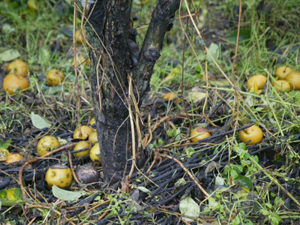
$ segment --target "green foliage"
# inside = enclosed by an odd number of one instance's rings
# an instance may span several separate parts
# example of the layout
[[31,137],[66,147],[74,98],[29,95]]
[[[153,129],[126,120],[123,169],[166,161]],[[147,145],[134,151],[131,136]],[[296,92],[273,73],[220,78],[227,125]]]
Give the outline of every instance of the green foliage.
[[0,148],[8,149],[10,145],[12,140],[10,139],[9,139],[5,141],[0,140]]

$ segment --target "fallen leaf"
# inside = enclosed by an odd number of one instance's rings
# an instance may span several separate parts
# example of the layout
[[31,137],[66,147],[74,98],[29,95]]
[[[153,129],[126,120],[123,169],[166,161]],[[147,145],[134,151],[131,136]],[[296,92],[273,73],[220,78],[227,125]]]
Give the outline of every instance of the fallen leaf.
[[5,189],[0,191],[0,205],[5,206],[12,206],[16,204],[18,202],[22,201],[23,197],[22,192],[20,188],[8,188],[10,189]]
[[86,195],[86,192],[84,191],[68,191],[60,188],[54,185],[53,184],[52,191],[53,195],[58,198],[67,201],[75,201],[79,199],[82,196]]
[[188,93],[187,101],[192,102],[198,102],[202,100],[202,99],[206,97],[206,92],[196,91],[192,91]]
[[152,192],[148,189],[144,187],[140,186],[136,188],[142,192],[147,193],[148,193],[148,194]]
[[[219,56],[219,46],[217,44],[213,43],[211,43],[208,49],[214,59],[217,59]],[[208,53],[208,60],[209,62],[213,61],[210,55]]]
[[[187,216],[189,217],[184,217],[182,218],[188,222],[194,222],[192,221],[196,220],[200,213],[200,208],[198,204],[190,197],[188,197],[180,201],[179,209],[180,209],[181,214],[185,215],[183,216]],[[195,219],[192,219],[193,218]]]
[[38,129],[50,128],[51,127],[51,123],[46,119],[33,112],[31,112],[31,119],[33,126],[37,128]]
[[20,55],[20,54],[17,50],[13,49],[9,49],[5,51],[0,53],[0,61],[11,61],[19,57]]

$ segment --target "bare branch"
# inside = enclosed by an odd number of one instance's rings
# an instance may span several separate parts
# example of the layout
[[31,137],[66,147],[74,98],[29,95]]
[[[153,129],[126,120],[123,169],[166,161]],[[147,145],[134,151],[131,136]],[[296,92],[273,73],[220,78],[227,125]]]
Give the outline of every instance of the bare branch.
[[162,48],[164,37],[166,32],[171,29],[172,23],[175,17],[175,14],[179,7],[180,0],[160,0],[152,14],[151,21],[148,28],[143,44],[140,54],[139,64],[138,64],[135,72],[134,73],[134,80],[138,83],[136,83],[141,99],[149,89],[149,84],[150,80],[153,70],[154,65],[160,56],[160,52]]

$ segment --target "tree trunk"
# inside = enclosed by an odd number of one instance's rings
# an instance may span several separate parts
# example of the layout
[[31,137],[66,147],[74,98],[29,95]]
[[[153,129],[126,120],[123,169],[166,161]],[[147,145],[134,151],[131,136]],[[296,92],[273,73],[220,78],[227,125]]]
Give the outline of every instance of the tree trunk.
[[128,76],[132,74],[136,98],[140,100],[140,103],[149,89],[149,84],[155,62],[160,56],[164,35],[172,23],[176,12],[179,6],[179,0],[160,0],[153,12],[150,24],[138,57],[136,53],[138,49],[135,43],[135,30],[130,27],[131,0],[99,0],[90,5],[87,15],[88,21],[87,33],[90,47],[92,96],[93,97],[98,137],[101,150],[101,160],[105,177],[107,181],[117,182],[121,180],[130,168],[132,154],[131,132],[128,113]]

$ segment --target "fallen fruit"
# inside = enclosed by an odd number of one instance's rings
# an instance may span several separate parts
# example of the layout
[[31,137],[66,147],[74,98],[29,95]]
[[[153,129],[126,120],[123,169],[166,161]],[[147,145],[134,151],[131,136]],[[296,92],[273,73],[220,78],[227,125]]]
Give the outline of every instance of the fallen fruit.
[[100,147],[99,143],[96,143],[92,148],[90,152],[90,158],[93,162],[97,163],[101,163],[100,152]]
[[93,145],[97,142],[98,142],[97,132],[95,131],[93,132],[89,135],[89,142]]
[[90,151],[90,144],[86,141],[81,141],[79,142],[75,145],[74,150],[75,151],[83,149],[87,149],[79,152],[74,153],[74,156],[77,158],[82,157],[88,155],[89,155]]
[[285,79],[285,78],[289,73],[293,71],[290,67],[286,66],[281,66],[277,68],[275,72],[275,75],[281,80]]
[[12,153],[8,155],[7,154],[6,160],[6,164],[8,164],[21,161],[25,158],[24,157],[18,153]]
[[247,82],[247,87],[249,91],[255,84],[256,83],[258,89],[263,89],[267,81],[267,77],[261,74],[256,74],[258,75],[255,75],[249,78]]
[[5,160],[8,155],[10,154],[8,150],[4,148],[0,148],[0,160]]
[[86,184],[90,183],[97,182],[99,178],[99,173],[96,169],[91,166],[84,166],[77,169],[76,174],[78,178],[82,183]]
[[19,89],[23,91],[24,90],[28,88],[29,88],[30,85],[28,79],[19,75],[14,74],[10,74],[6,76],[3,81],[3,87],[4,91],[8,92],[11,95],[15,94],[15,92]]
[[89,135],[93,132],[95,131],[90,127],[88,126],[81,126],[80,129],[78,127],[75,131],[73,137],[75,139],[83,139],[83,140],[87,139]]
[[255,125],[252,126],[243,130],[239,132],[239,136],[241,141],[248,144],[249,145],[253,145],[261,142],[263,138],[263,132],[259,126]]
[[49,86],[55,86],[59,85],[64,81],[65,77],[63,73],[57,69],[52,69],[47,73],[46,78],[46,80]]
[[[90,59],[88,58],[84,58],[84,57],[80,55],[76,57],[76,66],[80,66],[83,65],[81,66],[85,65],[90,66]],[[73,67],[75,67],[75,60],[73,57],[72,66]]]
[[60,145],[60,144],[57,138],[52,136],[45,136],[39,140],[37,147],[37,151],[40,156],[42,156],[46,154],[50,151],[54,149],[59,147]]
[[203,139],[207,138],[211,136],[211,133],[205,128],[200,126],[198,127],[197,127],[192,131],[190,135],[191,139],[192,142],[196,142]]
[[70,168],[64,165],[58,164],[51,166],[47,171],[45,178],[45,179],[48,184],[50,188],[54,185],[60,188],[68,188],[71,186],[73,179],[73,177],[72,172]]
[[85,41],[84,36],[81,30],[77,30],[75,33],[75,39],[77,43],[83,44]]
[[10,63],[7,67],[7,71],[10,73],[16,74],[17,75],[22,76],[24,77],[28,75],[28,67],[27,63],[26,63],[23,61],[18,59]]
[[296,90],[300,90],[300,72],[296,71],[293,71],[289,73],[285,78],[285,80],[289,82],[291,86],[291,88]]
[[96,123],[94,116],[90,121],[89,124],[92,125]]
[[289,82],[288,82],[284,80],[278,80],[272,83],[273,87],[277,90],[276,91],[280,92],[278,91],[285,91],[287,92],[291,90],[291,86],[290,86]]

